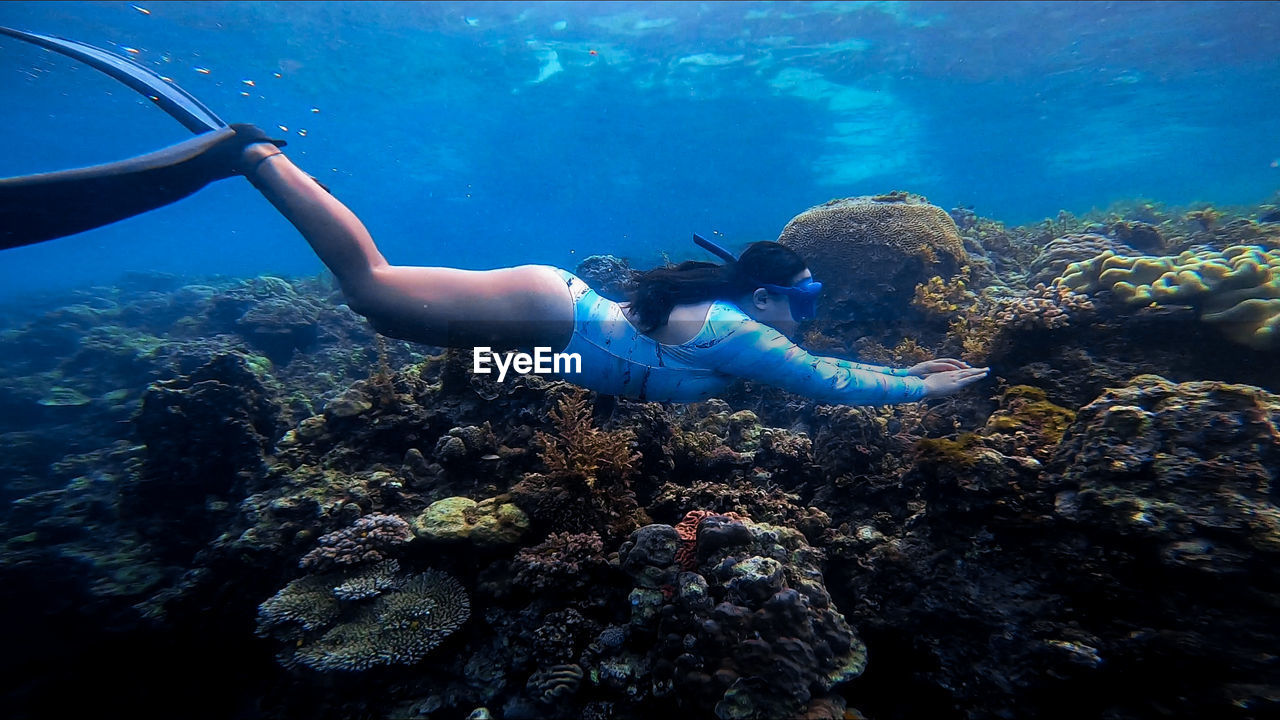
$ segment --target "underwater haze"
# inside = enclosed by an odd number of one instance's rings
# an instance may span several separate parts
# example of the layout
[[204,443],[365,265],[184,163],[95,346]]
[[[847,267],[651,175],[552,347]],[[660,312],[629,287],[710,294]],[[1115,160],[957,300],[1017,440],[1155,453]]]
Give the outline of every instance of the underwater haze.
[[[1273,720],[1280,710],[1280,3],[574,3],[134,2],[0,2],[0,179],[0,225],[0,619],[0,719],[125,718],[132,720]],[[201,101],[235,129],[198,137],[124,82],[152,73]],[[79,234],[5,250],[165,199],[235,165],[252,178],[226,177],[163,207]],[[63,53],[74,40],[137,61],[120,82]],[[343,207],[359,216],[392,266],[381,265]],[[26,33],[68,38],[56,53],[13,38]],[[161,150],[162,170],[114,163]],[[288,141],[281,158],[260,142],[260,131]],[[454,271],[535,264],[554,266],[485,273]],[[38,174],[99,164],[93,173]]]
[[[358,213],[392,263],[487,268],[531,262],[571,267],[590,254],[611,253],[647,267],[663,257],[694,256],[689,232],[722,233],[732,246],[774,237],[796,212],[831,198],[908,190],[946,208],[963,206],[1012,225],[1142,197],[1174,204],[1263,202],[1280,182],[1280,3],[732,3],[0,2],[0,25],[111,48],[169,77],[229,122],[252,122],[288,138],[290,156]],[[316,274],[323,268],[291,227],[242,180],[216,184],[175,205],[98,230],[5,253],[0,266],[0,298],[112,279],[130,271],[188,275]],[[189,134],[149,102],[88,67],[15,40],[0,37],[0,121],[6,129],[0,177],[114,161],[180,141]]]

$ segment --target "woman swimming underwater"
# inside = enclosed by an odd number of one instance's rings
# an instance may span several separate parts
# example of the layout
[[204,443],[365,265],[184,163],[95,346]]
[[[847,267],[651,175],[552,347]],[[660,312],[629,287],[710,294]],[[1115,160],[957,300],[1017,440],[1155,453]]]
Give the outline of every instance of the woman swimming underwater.
[[[443,347],[544,348],[581,357],[580,367],[561,376],[594,391],[656,401],[695,401],[713,397],[738,378],[758,381],[824,402],[859,405],[899,403],[949,395],[986,377],[989,371],[954,359],[936,359],[901,370],[808,354],[789,339],[802,320],[812,317],[821,283],[815,281],[802,258],[778,243],[758,241],[737,257],[699,237],[700,244],[726,259],[723,265],[690,261],[637,274],[627,303],[619,304],[600,296],[573,274],[551,266],[529,265],[481,271],[389,264],[355,214],[288,158],[275,141],[253,125],[228,125],[192,117],[190,108],[167,109],[191,128],[209,130],[184,143],[142,157],[91,168],[0,180],[0,248],[24,245],[100,226],[180,199],[215,180],[242,174],[296,227],[338,281],[349,305],[383,335]],[[146,69],[111,66],[103,69],[119,79],[146,82]],[[181,92],[170,84],[148,85],[146,92]],[[22,39],[64,43],[73,42],[22,33]],[[188,101],[209,112],[184,92],[177,102]]]

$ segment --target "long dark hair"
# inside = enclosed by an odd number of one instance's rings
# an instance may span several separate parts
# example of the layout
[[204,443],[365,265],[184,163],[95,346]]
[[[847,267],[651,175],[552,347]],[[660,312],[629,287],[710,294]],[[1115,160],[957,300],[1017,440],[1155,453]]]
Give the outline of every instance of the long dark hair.
[[667,323],[671,311],[677,305],[719,299],[734,299],[764,284],[791,286],[794,277],[806,268],[806,263],[797,253],[775,242],[764,241],[753,243],[741,254],[736,262],[723,265],[697,261],[686,261],[678,264],[635,273],[627,294],[634,314],[642,332],[649,332]]

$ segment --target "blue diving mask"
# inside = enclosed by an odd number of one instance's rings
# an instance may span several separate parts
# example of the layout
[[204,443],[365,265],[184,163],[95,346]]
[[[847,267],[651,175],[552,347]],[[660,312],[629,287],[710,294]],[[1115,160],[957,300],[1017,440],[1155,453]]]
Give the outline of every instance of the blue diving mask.
[[[761,283],[759,286],[771,292],[788,296],[791,317],[798,323],[816,317],[816,300],[823,287],[822,283],[809,277],[792,286],[783,286]],[[694,233],[694,241],[700,246],[728,262],[736,263],[738,258],[721,246]]]
[[822,283],[814,280],[810,277],[802,280],[794,286],[781,286],[770,284],[760,284],[763,288],[771,292],[788,296],[791,315],[795,321],[800,322],[814,318],[816,314],[816,300],[823,287]]

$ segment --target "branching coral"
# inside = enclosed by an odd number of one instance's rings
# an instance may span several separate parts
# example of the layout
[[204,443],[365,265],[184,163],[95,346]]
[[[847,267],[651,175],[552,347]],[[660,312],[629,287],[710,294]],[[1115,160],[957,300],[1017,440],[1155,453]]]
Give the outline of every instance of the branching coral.
[[555,436],[540,431],[536,434],[544,449],[540,457],[553,476],[578,478],[593,488],[598,480],[613,482],[626,481],[640,458],[629,448],[634,435],[630,430],[602,431],[593,426],[587,391],[575,388],[562,397],[549,415],[556,430]]
[[1015,300],[1003,301],[996,315],[996,321],[1005,328],[1022,329],[1057,329],[1069,326],[1072,318],[1092,312],[1095,308],[1088,297],[1060,286],[1048,287],[1040,283],[1024,296]]
[[930,314],[942,316],[948,316],[973,304],[976,298],[975,294],[967,288],[967,279],[971,273],[969,267],[965,265],[955,277],[948,281],[937,275],[930,277],[928,281],[917,285],[912,305]]
[[413,540],[414,535],[410,524],[397,516],[382,514],[370,514],[358,519],[349,527],[323,535],[318,539],[318,546],[306,554],[300,561],[299,567],[325,570],[337,565],[351,565],[382,560],[390,549]]
[[596,531],[607,537],[626,534],[649,519],[637,503],[630,481],[642,457],[630,448],[635,436],[630,430],[606,431],[594,427],[585,391],[575,388],[567,391],[549,414],[556,431],[554,435],[539,431],[536,436],[543,447],[541,457],[548,470],[546,474],[529,474],[511,490],[513,498],[537,523],[552,530],[574,532]]
[[602,571],[608,567],[608,562],[603,553],[603,542],[597,533],[552,533],[541,544],[522,549],[510,564],[514,574],[514,585],[540,593],[549,592],[569,592],[580,589],[594,574]]

